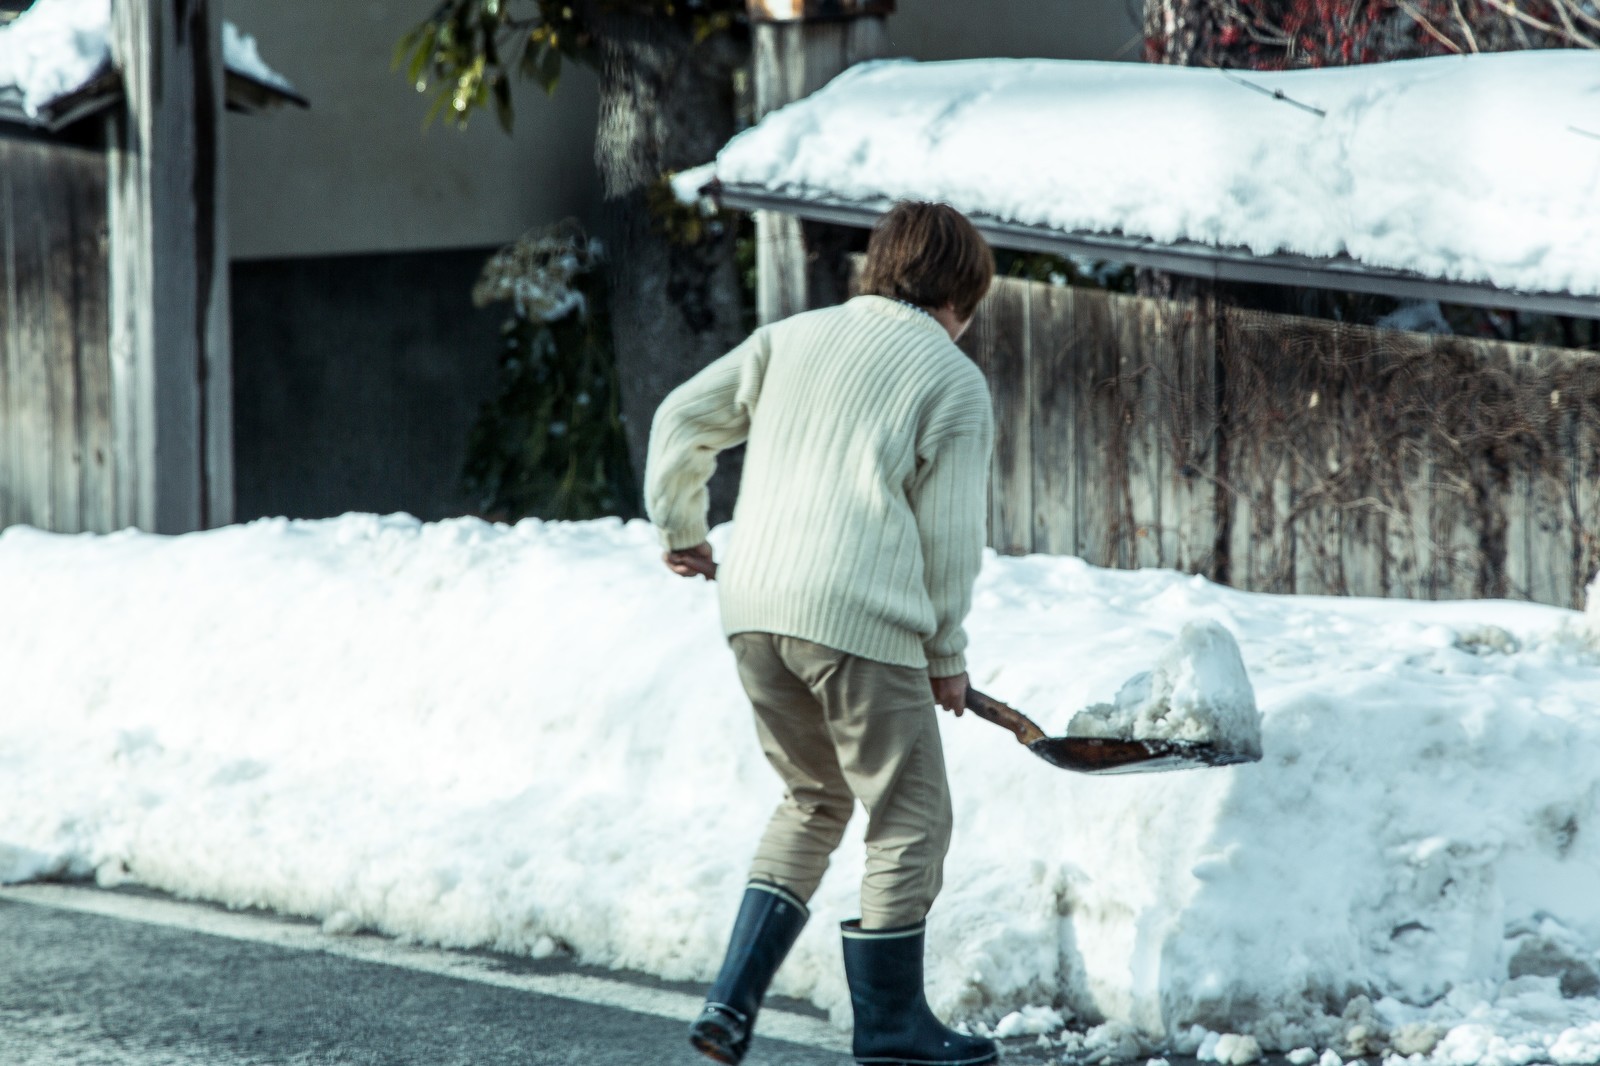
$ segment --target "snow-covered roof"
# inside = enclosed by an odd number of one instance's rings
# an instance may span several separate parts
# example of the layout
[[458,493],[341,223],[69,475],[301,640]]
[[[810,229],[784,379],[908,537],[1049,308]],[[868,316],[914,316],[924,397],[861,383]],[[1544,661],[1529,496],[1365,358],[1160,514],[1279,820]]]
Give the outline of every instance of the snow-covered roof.
[[[0,118],[53,129],[83,116],[84,108],[71,106],[90,97],[88,111],[115,94],[110,45],[111,0],[40,0],[0,31]],[[223,35],[225,68],[231,78],[242,78],[277,96],[304,103],[289,81],[262,61],[255,39],[225,22]]]
[[1373,271],[1523,292],[1600,298],[1600,52],[1540,51],[1416,60],[1357,67],[1270,74],[1123,63],[1017,60],[869,63],[850,69],[816,94],[772,113],[729,143],[715,161],[715,177],[730,197],[822,208],[879,208],[899,198],[942,199],[1001,229],[1076,235],[1090,244],[1211,250],[1240,260],[1272,257],[1305,265],[1331,264],[1351,275]]

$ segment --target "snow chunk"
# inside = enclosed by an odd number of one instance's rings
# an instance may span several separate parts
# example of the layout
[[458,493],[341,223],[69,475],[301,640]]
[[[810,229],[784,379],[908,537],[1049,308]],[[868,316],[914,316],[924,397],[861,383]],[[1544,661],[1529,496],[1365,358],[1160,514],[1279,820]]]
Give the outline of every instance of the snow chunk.
[[1218,748],[1259,758],[1261,751],[1261,720],[1254,692],[1233,634],[1214,621],[1188,623],[1162,655],[1153,671],[1137,674],[1123,685],[1113,704],[1096,704],[1081,711],[1069,722],[1068,735],[1171,740],[1213,744]]
[[997,1038],[1005,1039],[1023,1036],[1047,1034],[1059,1031],[1066,1024],[1062,1014],[1053,1008],[1040,1006],[1025,1006],[1021,1010],[1005,1015],[994,1028],[993,1035]]
[[1301,1047],[1290,1051],[1285,1057],[1292,1066],[1308,1066],[1319,1059],[1313,1048]]
[[260,55],[257,43],[253,36],[242,32],[232,22],[225,22],[223,28],[224,57],[228,69],[267,85],[288,92],[293,92],[293,86],[285,77],[267,65]]
[[109,65],[110,0],[40,0],[0,32],[0,86],[19,89],[24,110],[33,117],[48,103],[85,85]]
[[675,198],[684,205],[694,207],[701,207],[706,198],[700,191],[716,178],[716,163],[712,162],[676,173],[671,177],[671,185]]
[[1600,646],[1600,572],[1595,577],[1587,587],[1585,603],[1585,620],[1593,641]]
[[1225,1066],[1243,1066],[1256,1061],[1262,1057],[1262,1049],[1254,1036],[1210,1033],[1195,1055],[1201,1062],[1215,1062]]

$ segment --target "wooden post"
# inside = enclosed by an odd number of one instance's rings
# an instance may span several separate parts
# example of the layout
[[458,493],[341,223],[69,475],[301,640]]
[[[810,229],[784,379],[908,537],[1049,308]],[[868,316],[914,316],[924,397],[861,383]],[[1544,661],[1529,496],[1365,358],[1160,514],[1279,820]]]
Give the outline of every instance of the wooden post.
[[[748,0],[754,35],[754,83],[756,119],[813,93],[851,65],[889,54],[886,16],[893,11],[893,0]],[[764,324],[845,298],[848,267],[842,258],[847,244],[838,227],[802,222],[790,215],[756,211],[758,280],[757,299],[759,321]]]
[[155,532],[179,533],[228,523],[233,511],[231,386],[227,259],[220,150],[224,95],[220,5],[214,0],[113,0],[112,56],[125,84],[125,105],[113,116],[108,134],[112,384],[118,522]]

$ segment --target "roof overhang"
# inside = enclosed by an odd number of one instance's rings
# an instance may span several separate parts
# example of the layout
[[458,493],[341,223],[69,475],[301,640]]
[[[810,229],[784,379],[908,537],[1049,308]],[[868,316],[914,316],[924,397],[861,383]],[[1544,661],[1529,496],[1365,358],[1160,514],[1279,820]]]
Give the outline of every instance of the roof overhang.
[[[0,124],[18,125],[46,133],[57,134],[78,123],[111,109],[122,99],[123,88],[120,76],[115,70],[108,68],[80,88],[50,101],[31,116],[23,107],[20,94],[10,88],[0,89]],[[225,73],[226,106],[229,111],[249,114],[287,105],[309,108],[309,101],[295,91],[265,82],[229,68]]]
[[[1350,257],[1316,258],[1277,253],[1262,256],[1243,248],[1226,248],[1190,242],[1160,243],[1148,239],[1108,234],[1060,231],[971,214],[972,222],[992,245],[1002,248],[1111,261],[1212,280],[1325,289],[1600,320],[1600,296],[1507,290],[1484,283],[1449,281],[1412,273],[1371,267]],[[892,206],[890,201],[848,201],[789,197],[758,187],[717,183],[705,190],[721,205],[738,210],[767,210],[814,221],[868,229]]]

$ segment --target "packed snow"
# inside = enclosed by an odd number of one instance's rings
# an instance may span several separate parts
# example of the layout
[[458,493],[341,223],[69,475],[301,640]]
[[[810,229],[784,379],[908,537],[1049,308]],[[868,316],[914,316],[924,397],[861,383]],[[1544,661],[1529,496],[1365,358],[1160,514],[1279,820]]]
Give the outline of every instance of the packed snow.
[[[0,879],[89,878],[313,917],[335,932],[375,931],[412,940],[586,960],[704,982],[714,974],[759,832],[781,788],[763,759],[718,621],[715,586],[670,575],[646,524],[444,521],[353,515],[319,522],[268,520],[183,537],[54,535],[17,527],[0,534]],[[969,623],[972,681],[1060,734],[1074,711],[1160,661],[1187,625],[1220,626],[1235,638],[1261,714],[1264,760],[1251,765],[1107,778],[1054,770],[977,716],[941,716],[955,801],[956,836],[929,934],[930,1000],[947,1018],[1043,1044],[1074,1061],[1131,1061],[1182,1053],[1230,1064],[1292,1048],[1330,1064],[1361,1053],[1452,1066],[1594,1061],[1600,1036],[1600,615],[1506,602],[1423,603],[1247,594],[1171,571],[1109,571],[1069,558],[987,557]],[[855,914],[862,863],[859,819],[813,902],[815,914],[776,984],[849,1020],[836,923]]]
[[[28,116],[37,116],[51,102],[78,90],[109,67],[110,61],[111,0],[36,0],[33,6],[0,32],[0,89],[11,88],[20,94],[22,107]],[[223,28],[224,58],[228,69],[276,88],[293,92],[290,82],[262,61],[255,39],[226,21]]]
[[987,218],[1065,230],[1322,257],[1347,255],[1371,266],[1521,290],[1600,294],[1600,52],[1577,50],[1471,55],[1286,73],[1245,72],[1127,63],[995,59],[932,63],[878,62],[853,67],[814,95],[774,112],[727,144],[715,162],[720,181],[809,199],[880,205],[899,198],[942,200]]
[[1123,684],[1112,704],[1095,704],[1074,715],[1068,725],[1068,735],[1146,740],[1171,740],[1205,744],[1252,759],[1261,757],[1261,724],[1253,690],[1236,641],[1225,627],[1210,620],[1187,623],[1172,643],[1162,653],[1153,670],[1139,672]]

